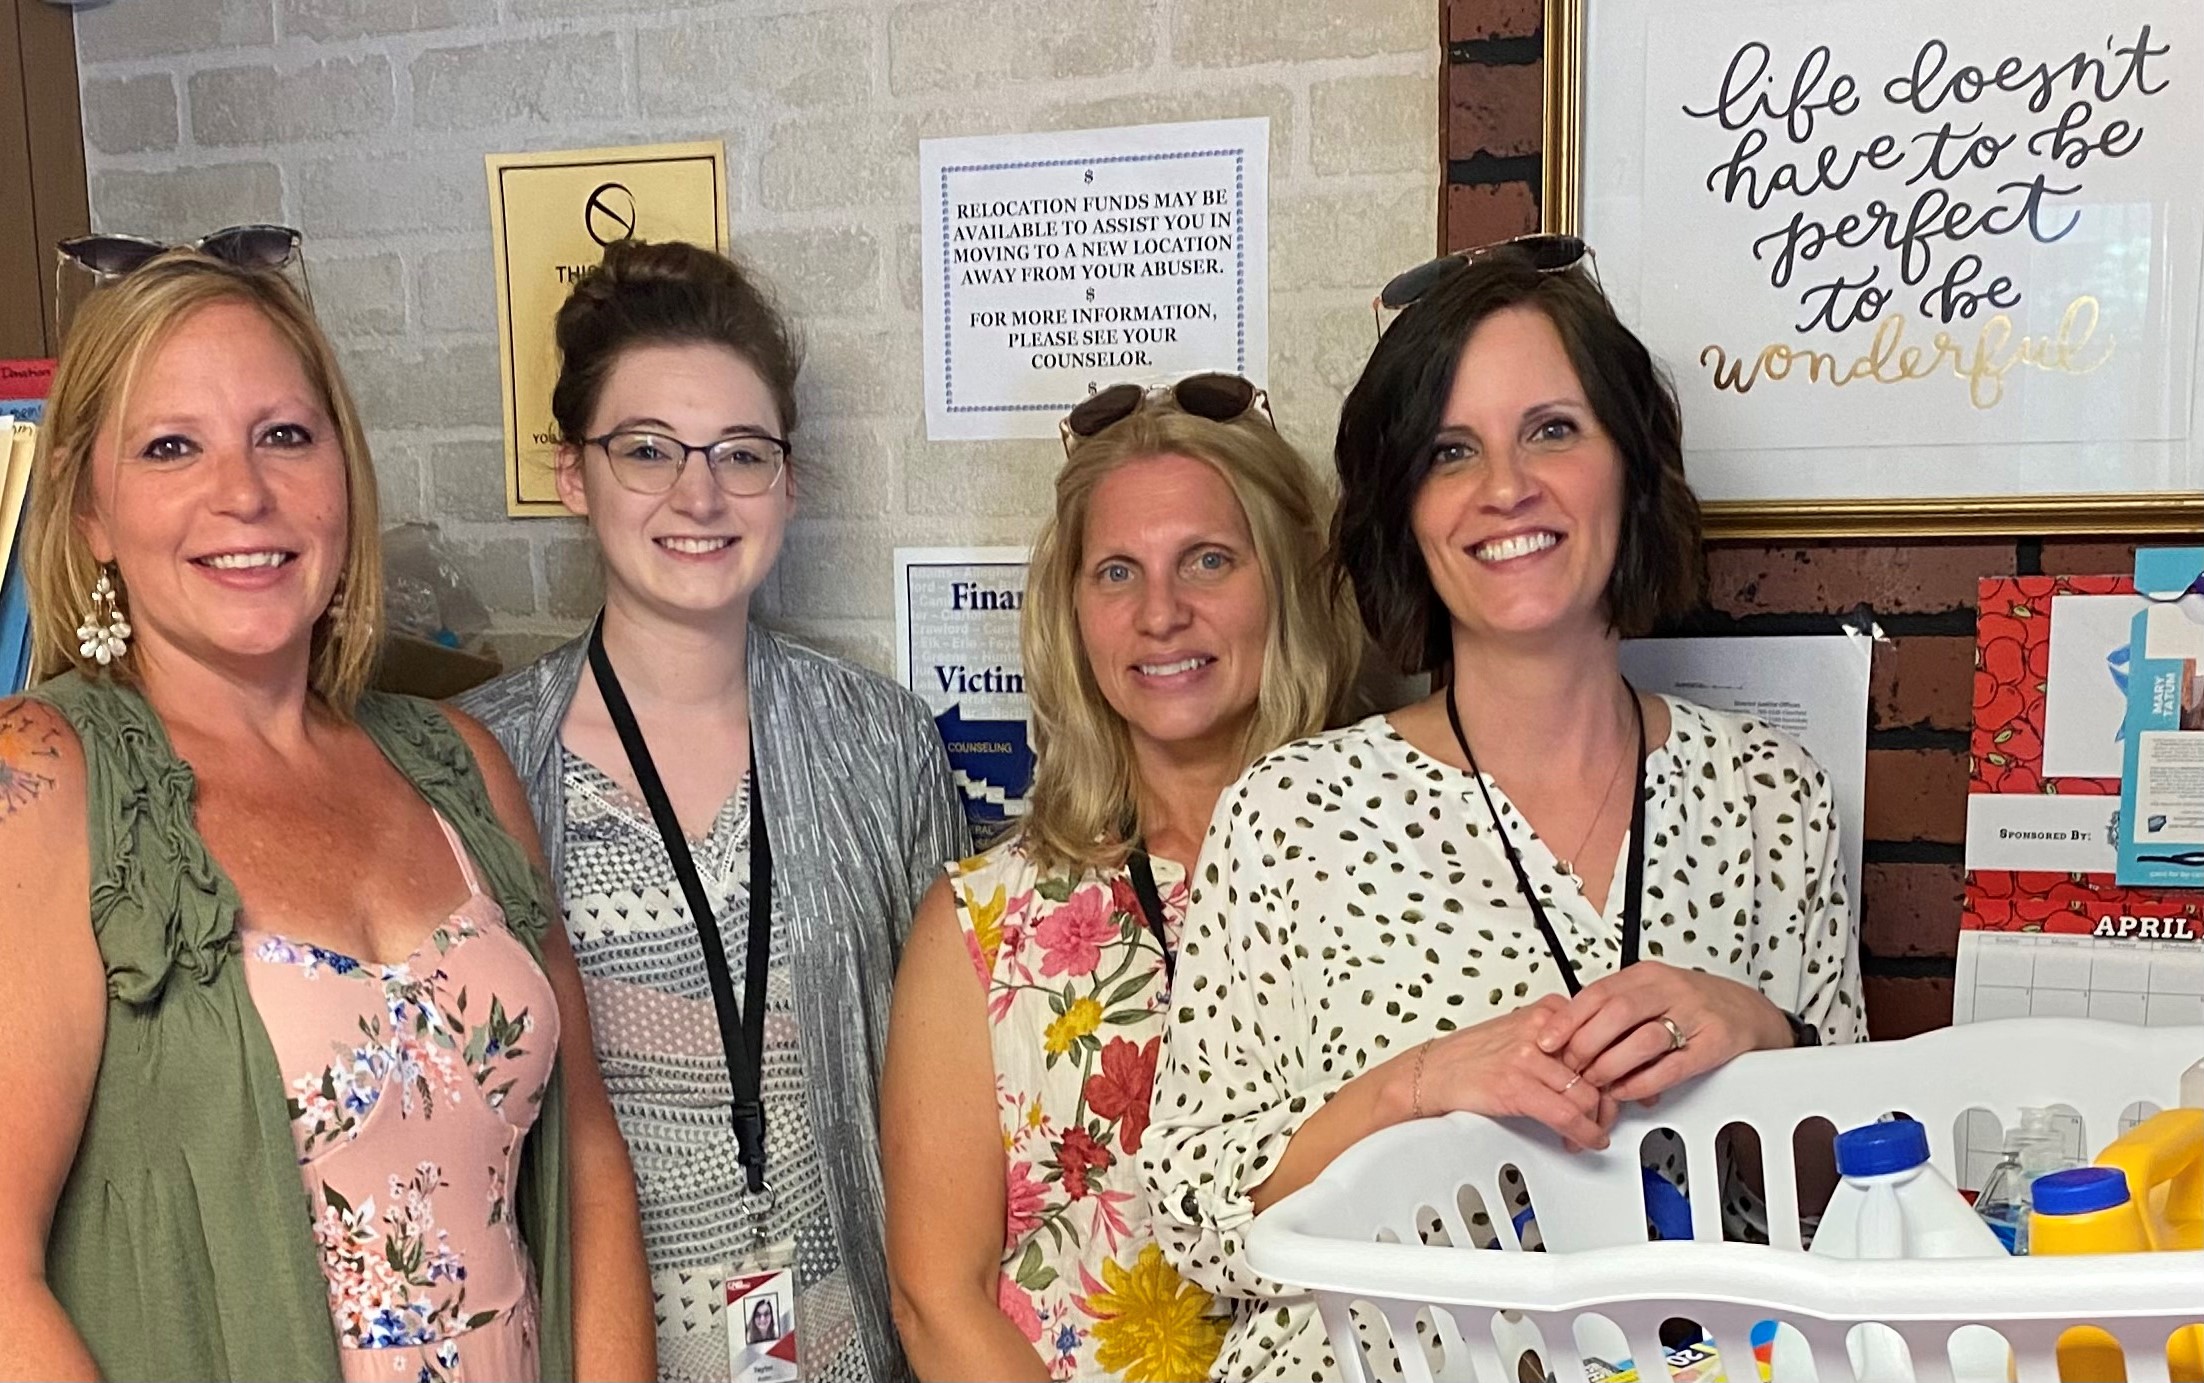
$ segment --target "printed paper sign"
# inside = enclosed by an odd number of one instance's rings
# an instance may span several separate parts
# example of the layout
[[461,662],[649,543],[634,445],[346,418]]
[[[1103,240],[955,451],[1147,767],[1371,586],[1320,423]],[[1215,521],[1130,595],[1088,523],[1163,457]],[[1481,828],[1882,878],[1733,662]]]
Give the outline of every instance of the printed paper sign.
[[620,239],[677,240],[727,250],[725,145],[713,142],[487,157],[502,375],[508,513],[519,517],[565,514],[556,496],[553,467],[557,436],[549,404],[558,366],[553,332],[556,314],[574,285],[597,270],[606,247]]
[[1267,369],[1267,118],[921,142],[921,226],[928,437],[935,440],[1056,436],[1060,416],[1092,392],[1118,382],[1159,383],[1204,370],[1237,373],[1261,383]]
[[2124,728],[2131,657],[2130,626],[2134,614],[2145,602],[2133,595],[2097,596],[2063,595],[2052,598],[2042,766],[2046,778],[2071,777],[2118,778],[2122,771]]
[[1967,870],[2037,871],[2070,874],[2111,874],[2116,866],[2117,798],[2099,795],[1973,793],[1968,800],[1964,865]]
[[1605,0],[1591,9],[1583,223],[1617,307],[1673,372],[1685,419],[1694,489],[1712,501],[2187,491],[2204,448],[2195,402],[2204,203],[2194,171],[2204,159],[2204,8],[2185,0],[2006,0],[1833,0]]
[[898,672],[903,683],[920,696],[934,713],[976,842],[997,837],[1026,810],[1033,769],[1019,631],[1028,553],[1022,548],[897,549]]
[[1639,639],[1623,643],[1621,669],[1640,690],[1669,693],[1718,710],[1749,715],[1798,739],[1828,775],[1835,805],[1848,892],[1857,910],[1861,896],[1866,736],[1872,644],[1865,635]]
[[2125,769],[2122,781],[2122,828],[2117,877],[2120,884],[2204,888],[2204,548],[2148,550],[2137,554],[2136,587],[2149,603],[2134,615],[2131,628],[2132,666],[2128,686]]

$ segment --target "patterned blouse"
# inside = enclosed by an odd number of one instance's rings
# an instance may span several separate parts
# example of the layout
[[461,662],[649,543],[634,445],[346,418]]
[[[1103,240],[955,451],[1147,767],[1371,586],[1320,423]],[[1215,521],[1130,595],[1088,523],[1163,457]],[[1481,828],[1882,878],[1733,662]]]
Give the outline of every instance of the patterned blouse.
[[[1145,1136],[1165,1020],[1165,965],[1124,869],[1073,876],[1039,871],[1015,839],[949,868],[959,919],[987,996],[1008,1189],[999,1303],[1059,1379],[1187,1380],[1207,1377],[1227,1327],[1208,1293],[1181,1279],[1156,1246],[1136,1160]],[[1187,899],[1183,868],[1159,858],[1153,866],[1173,944]]]
[[[827,1197],[827,1186],[805,1096],[805,1069],[793,999],[786,920],[778,908],[772,922],[762,1091],[768,1132],[768,1190],[748,1194],[732,1126],[732,1090],[696,926],[649,810],[594,765],[561,747],[565,808],[563,896],[566,924],[587,994],[598,1061],[634,1166],[655,1303],[660,1377],[666,1381],[725,1380],[731,1371],[722,1292],[728,1276],[762,1253],[793,1251],[797,1274],[800,1363],[804,1379],[861,1380],[866,1374]],[[749,808],[746,778],[727,798],[705,838],[689,842],[739,994],[748,952]]]
[[[1341,1376],[1312,1300],[1256,1273],[1244,1254],[1251,1199],[1301,1125],[1353,1077],[1426,1039],[1502,1015],[1564,987],[1492,831],[1482,796],[1468,774],[1417,751],[1382,715],[1265,755],[1219,801],[1188,910],[1176,984],[1179,995],[1143,1158],[1159,1242],[1192,1280],[1233,1299],[1237,1317],[1215,1373],[1221,1379],[1327,1380]],[[1647,757],[1643,956],[1747,983],[1837,1043],[1865,1037],[1860,974],[1828,777],[1792,738],[1757,721],[1668,698],[1673,730]],[[1551,850],[1488,777],[1497,809],[1560,938],[1586,984],[1619,967],[1624,842],[1605,910],[1595,909]]]
[[287,1079],[287,1104],[346,1379],[422,1383],[538,1376],[538,1297],[530,1255],[520,1236],[511,1188],[553,1067],[559,1030],[556,998],[539,966],[511,933],[448,824],[443,826],[470,889],[467,903],[395,964],[379,964],[248,927],[240,927],[247,985]]

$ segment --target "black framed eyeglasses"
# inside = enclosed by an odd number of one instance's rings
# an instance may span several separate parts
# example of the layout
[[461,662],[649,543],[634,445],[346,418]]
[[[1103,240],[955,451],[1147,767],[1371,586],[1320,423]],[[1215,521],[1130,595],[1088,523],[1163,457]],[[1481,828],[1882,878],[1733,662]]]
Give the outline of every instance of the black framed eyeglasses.
[[1265,391],[1243,376],[1221,372],[1205,372],[1191,375],[1168,386],[1149,386],[1125,382],[1100,390],[1073,408],[1060,422],[1060,432],[1068,455],[1077,440],[1089,439],[1142,410],[1153,400],[1168,399],[1181,411],[1217,422],[1231,422],[1254,411],[1275,429]]
[[1538,273],[1562,273],[1589,264],[1597,281],[1596,256],[1588,243],[1578,236],[1547,233],[1532,233],[1444,255],[1402,272],[1386,282],[1373,301],[1373,315],[1382,329],[1384,311],[1401,312],[1462,270],[1478,262],[1505,254],[1521,257]]
[[754,497],[770,491],[778,481],[789,458],[789,441],[760,432],[737,433],[704,445],[692,445],[662,432],[645,429],[624,429],[582,439],[583,445],[600,447],[606,452],[614,478],[625,488],[638,494],[661,495],[674,489],[691,455],[702,455],[711,478],[723,493],[736,498]]

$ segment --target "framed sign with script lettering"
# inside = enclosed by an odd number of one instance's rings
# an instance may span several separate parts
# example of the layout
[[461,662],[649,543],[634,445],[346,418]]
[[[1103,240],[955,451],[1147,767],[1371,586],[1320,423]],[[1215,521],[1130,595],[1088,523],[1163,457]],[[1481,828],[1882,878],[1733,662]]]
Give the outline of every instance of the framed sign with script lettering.
[[2204,528],[2204,408],[2199,407],[2200,295],[2204,295],[2204,9],[2194,0],[2009,0],[1993,7],[1953,0],[1547,0],[1546,226],[1585,236],[1615,307],[1672,372],[1685,414],[1688,470],[1715,530],[1728,536],[2193,531]]

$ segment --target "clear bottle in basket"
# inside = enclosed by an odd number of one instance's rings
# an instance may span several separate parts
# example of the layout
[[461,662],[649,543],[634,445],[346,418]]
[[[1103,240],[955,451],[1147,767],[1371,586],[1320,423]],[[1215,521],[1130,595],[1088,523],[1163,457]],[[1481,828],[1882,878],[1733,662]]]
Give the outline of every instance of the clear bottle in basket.
[[1974,1210],[1991,1228],[2009,1253],[2026,1254],[2030,1186],[2040,1175],[2071,1165],[2062,1135],[2052,1126],[2048,1109],[2022,1108],[2020,1126],[2009,1133],[2000,1161],[1995,1165],[1974,1202]]

